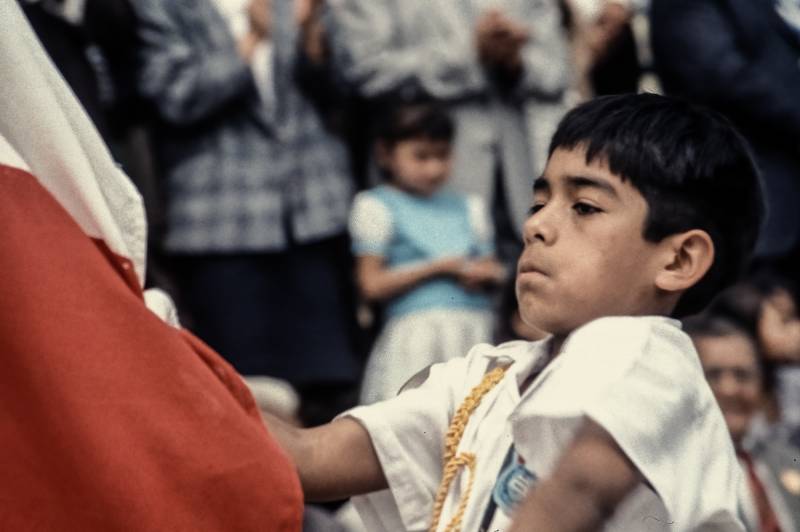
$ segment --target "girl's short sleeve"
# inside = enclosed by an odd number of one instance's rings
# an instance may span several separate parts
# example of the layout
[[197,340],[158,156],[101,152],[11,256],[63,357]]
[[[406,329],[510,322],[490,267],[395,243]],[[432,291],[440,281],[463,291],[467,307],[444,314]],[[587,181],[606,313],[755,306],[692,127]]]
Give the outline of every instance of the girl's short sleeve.
[[350,216],[349,224],[353,253],[357,256],[372,255],[385,256],[390,241],[392,237],[392,226],[391,215],[386,205],[376,197],[368,191],[359,193],[355,196]]
[[478,256],[484,256],[495,254],[494,243],[494,230],[493,225],[484,201],[480,196],[468,196],[467,203],[470,226],[475,237],[477,247],[476,251]]

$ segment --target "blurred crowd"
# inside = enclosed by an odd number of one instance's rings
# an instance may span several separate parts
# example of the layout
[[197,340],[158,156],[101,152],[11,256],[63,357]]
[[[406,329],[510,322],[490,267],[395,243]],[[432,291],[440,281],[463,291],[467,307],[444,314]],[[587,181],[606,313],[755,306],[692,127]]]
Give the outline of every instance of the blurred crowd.
[[466,343],[543,337],[520,320],[513,291],[514,264],[522,246],[521,227],[529,212],[532,180],[543,172],[550,136],[564,112],[574,104],[597,95],[641,91],[665,92],[710,106],[726,115],[749,141],[762,174],[768,212],[750,277],[721,296],[707,312],[686,323],[751,482],[754,503],[749,514],[755,530],[800,530],[800,471],[796,465],[800,440],[800,322],[796,281],[800,256],[800,0],[19,0],[35,31],[122,166],[145,198],[150,228],[148,284],[166,289],[176,298],[182,323],[228,359],[248,380],[263,407],[305,426],[323,423],[352,405],[386,398],[431,362],[462,354]]

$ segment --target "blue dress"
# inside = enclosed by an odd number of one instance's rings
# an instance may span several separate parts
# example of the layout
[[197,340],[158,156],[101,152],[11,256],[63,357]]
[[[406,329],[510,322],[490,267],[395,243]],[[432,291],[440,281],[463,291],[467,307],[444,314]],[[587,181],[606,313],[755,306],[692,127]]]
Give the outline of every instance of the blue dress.
[[[388,301],[385,308],[387,321],[376,343],[367,365],[362,394],[363,402],[372,402],[393,396],[407,379],[428,365],[465,354],[474,344],[491,340],[492,325],[491,298],[484,292],[468,291],[453,278],[439,277],[425,281]],[[445,257],[479,258],[493,254],[493,235],[483,203],[478,198],[466,196],[445,187],[428,196],[415,195],[391,186],[383,185],[357,195],[351,216],[350,228],[355,256],[381,256],[390,269],[407,267]]]

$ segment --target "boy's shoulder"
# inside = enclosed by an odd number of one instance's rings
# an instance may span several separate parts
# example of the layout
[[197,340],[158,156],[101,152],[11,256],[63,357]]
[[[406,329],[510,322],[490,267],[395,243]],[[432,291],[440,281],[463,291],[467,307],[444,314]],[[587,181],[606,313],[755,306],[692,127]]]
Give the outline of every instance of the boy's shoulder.
[[683,332],[679,321],[667,318],[653,317],[612,317],[595,320],[575,330],[567,339],[560,353],[549,365],[543,378],[528,397],[524,399],[520,410],[528,415],[550,415],[602,410],[606,409],[616,411],[629,401],[652,402],[658,397],[665,399],[658,405],[654,405],[655,411],[661,411],[665,417],[676,416],[686,421],[706,414],[716,404],[708,388],[700,362],[690,338]]
[[563,352],[572,352],[590,349],[594,351],[609,349],[618,355],[623,353],[634,354],[646,349],[654,344],[665,342],[665,347],[674,345],[683,347],[689,340],[688,336],[683,332],[680,321],[663,316],[609,316],[592,320],[571,332],[564,345]]
[[652,368],[664,378],[687,382],[686,375],[690,374],[696,377],[702,377],[701,367],[694,346],[678,320],[660,316],[615,316],[596,319],[575,330],[567,339],[560,355],[562,359],[561,372],[579,378],[612,382],[631,372],[636,368]]
[[482,343],[474,345],[465,356],[454,358],[446,362],[433,364],[423,369],[411,377],[401,388],[401,392],[420,387],[430,376],[433,371],[444,376],[444,381],[454,385],[454,389],[463,387],[465,390],[481,381],[486,373],[499,366],[516,368],[520,365],[533,363],[542,358],[546,352],[544,345],[545,341],[533,342],[521,340],[516,340],[495,345],[487,343]]

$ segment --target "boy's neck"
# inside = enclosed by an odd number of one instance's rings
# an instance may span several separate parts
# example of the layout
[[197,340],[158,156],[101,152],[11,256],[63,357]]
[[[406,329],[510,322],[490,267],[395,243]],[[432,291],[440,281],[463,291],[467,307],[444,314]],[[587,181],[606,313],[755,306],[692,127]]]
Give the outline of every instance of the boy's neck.
[[[547,355],[548,359],[548,364],[550,363],[560,354],[567,337],[567,335],[553,335],[549,342],[549,346]],[[530,385],[540,372],[533,372],[524,379],[519,388],[519,393],[522,394]]]

